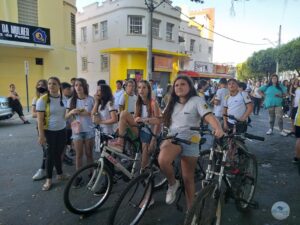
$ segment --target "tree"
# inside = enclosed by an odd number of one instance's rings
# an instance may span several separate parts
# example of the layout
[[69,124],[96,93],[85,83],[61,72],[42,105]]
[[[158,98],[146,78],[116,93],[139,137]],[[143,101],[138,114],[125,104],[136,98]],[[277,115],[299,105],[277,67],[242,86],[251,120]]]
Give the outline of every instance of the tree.
[[299,77],[300,75],[300,37],[291,41],[279,48],[278,53],[278,59],[280,63],[280,67],[281,71],[292,70],[296,70],[298,74]]

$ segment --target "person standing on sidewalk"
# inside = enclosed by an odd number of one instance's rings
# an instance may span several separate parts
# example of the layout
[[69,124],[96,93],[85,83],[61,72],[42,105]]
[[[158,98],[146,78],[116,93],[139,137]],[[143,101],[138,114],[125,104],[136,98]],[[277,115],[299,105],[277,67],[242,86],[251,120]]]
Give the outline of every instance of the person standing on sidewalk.
[[280,134],[281,136],[285,136],[289,135],[283,130],[283,108],[282,110],[283,99],[285,96],[287,92],[286,88],[282,85],[279,82],[278,76],[275,74],[273,74],[268,84],[263,86],[259,88],[259,93],[263,96],[265,97],[264,104],[264,106],[268,109],[269,115],[269,121],[270,127],[266,134],[269,135],[273,134],[273,130],[275,122],[275,120],[277,117]]
[[227,84],[227,80],[225,78],[221,78],[219,82],[219,88],[217,91],[213,101],[214,105],[214,109],[213,110],[214,114],[218,119],[221,123],[223,116],[224,104],[225,100],[225,96],[229,95],[228,94]]
[[[36,96],[33,98],[32,103],[32,116],[33,118],[37,118],[36,104],[38,99],[47,92],[47,80],[42,80],[39,80],[36,85]],[[46,176],[46,170],[45,172],[46,164],[46,150],[43,145],[42,147],[43,153],[42,165],[41,166],[33,176],[32,179],[35,180],[40,180],[45,178]],[[38,127],[36,127],[37,131],[38,133]]]
[[8,99],[9,100],[9,104],[12,109],[12,111],[17,113],[24,124],[29,124],[31,123],[27,120],[26,119],[23,113],[23,108],[20,102],[20,98],[16,91],[15,90],[16,88],[14,84],[10,84],[9,86],[10,92]]
[[[120,80],[117,80],[116,83],[116,89],[117,87],[116,93],[115,91],[113,98],[114,96],[114,106],[118,113],[119,108],[119,104],[121,96],[124,95],[124,89],[122,88],[123,84],[124,83]],[[100,88],[101,90],[101,87]]]
[[64,106],[61,93],[60,80],[56,77],[50,77],[48,80],[48,90],[46,94],[39,98],[37,102],[36,107],[38,122],[38,129],[39,135],[38,142],[46,148],[47,152],[46,165],[47,178],[41,190],[47,191],[51,189],[52,185],[52,179],[53,167],[55,166],[57,174],[57,180],[60,181],[64,180],[67,178],[64,174],[63,176],[61,155],[65,147],[66,139],[66,121],[64,117],[66,108]]
[[[83,164],[83,153],[85,153],[87,164],[93,163],[93,152],[95,132],[94,132],[92,120],[91,115],[92,110],[94,106],[94,101],[93,97],[89,96],[88,86],[86,80],[82,78],[77,78],[75,82],[74,90],[72,98],[68,102],[67,111],[65,117],[67,119],[73,119],[78,122],[78,132],[75,133],[72,127],[72,137],[76,154],[76,170],[80,169]],[[82,184],[83,178],[78,176],[74,184],[74,187],[77,187]]]
[[261,104],[262,97],[260,93],[259,94],[259,89],[261,85],[259,81],[257,82],[256,82],[255,86],[252,91],[251,94],[251,98],[252,96],[254,106],[253,113],[255,115],[259,115],[260,108]]

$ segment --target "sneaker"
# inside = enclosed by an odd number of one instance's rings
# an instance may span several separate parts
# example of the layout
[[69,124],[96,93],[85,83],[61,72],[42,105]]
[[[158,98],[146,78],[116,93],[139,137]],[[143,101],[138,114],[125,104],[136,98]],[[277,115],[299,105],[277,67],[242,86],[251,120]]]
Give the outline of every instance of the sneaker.
[[286,137],[288,134],[284,131],[282,130],[280,133],[280,135]]
[[268,135],[269,135],[273,134],[273,130],[271,129],[270,129],[265,133]]
[[300,160],[296,157],[294,157],[293,161],[291,162],[295,164],[299,164],[300,162]]
[[70,156],[75,156],[76,154],[75,150],[71,148],[69,151]]
[[29,124],[31,123],[27,120],[23,122],[25,123],[23,124]]
[[46,173],[44,169],[38,169],[38,171],[36,172],[32,178],[34,180],[40,180],[45,178],[46,177]]
[[83,185],[84,181],[83,183],[83,179],[80,175],[78,178],[77,176],[73,184],[73,188],[78,188]]
[[166,195],[166,202],[167,204],[171,204],[175,201],[176,197],[176,193],[180,185],[179,181],[177,180],[175,180],[175,184],[171,186],[169,184],[168,189]]

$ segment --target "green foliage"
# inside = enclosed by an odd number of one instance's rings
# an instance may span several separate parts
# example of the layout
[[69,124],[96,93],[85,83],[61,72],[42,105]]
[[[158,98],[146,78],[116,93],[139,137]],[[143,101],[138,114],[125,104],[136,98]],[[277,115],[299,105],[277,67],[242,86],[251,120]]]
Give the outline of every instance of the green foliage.
[[299,75],[300,65],[300,38],[297,38],[284,45],[283,45],[279,48],[278,55],[279,63],[280,61],[279,67],[281,71],[292,70],[297,70],[297,71]]

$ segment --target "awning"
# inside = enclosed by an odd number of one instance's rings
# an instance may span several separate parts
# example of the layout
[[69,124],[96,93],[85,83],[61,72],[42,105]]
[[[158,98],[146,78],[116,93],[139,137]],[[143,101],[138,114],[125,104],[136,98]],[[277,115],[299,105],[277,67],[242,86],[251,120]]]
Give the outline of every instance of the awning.
[[178,74],[183,75],[184,75],[194,78],[208,78],[213,79],[222,78],[231,79],[229,78],[234,78],[233,76],[226,74],[207,73],[202,73],[193,71],[189,71],[185,70],[186,71],[179,71]]

